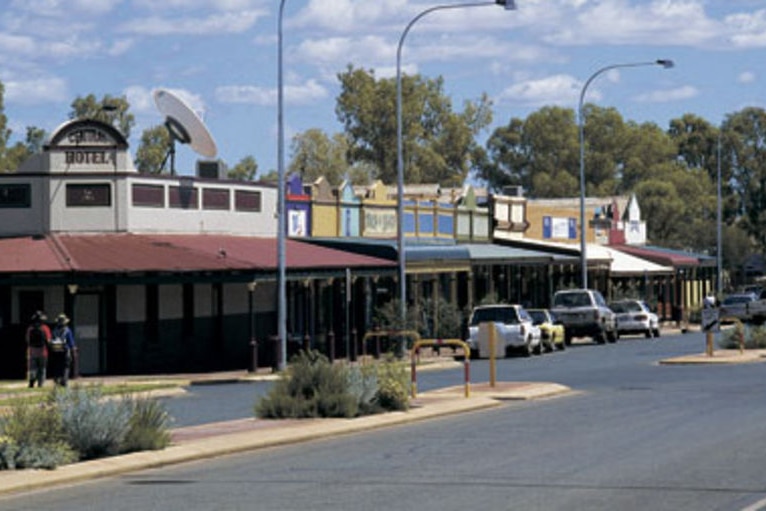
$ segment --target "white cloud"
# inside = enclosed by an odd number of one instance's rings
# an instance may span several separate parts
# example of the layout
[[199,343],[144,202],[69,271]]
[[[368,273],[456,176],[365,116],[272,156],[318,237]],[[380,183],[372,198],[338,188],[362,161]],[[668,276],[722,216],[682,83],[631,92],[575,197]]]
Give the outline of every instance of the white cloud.
[[[504,102],[517,103],[529,106],[540,106],[552,104],[566,104],[571,105],[576,102],[579,96],[581,87],[580,81],[570,75],[559,74],[536,80],[529,80],[517,83],[505,89],[499,96],[499,101]],[[594,91],[588,96],[597,99],[601,96]]]
[[12,80],[4,81],[5,89],[5,100],[9,103],[29,104],[50,103],[58,103],[70,100],[69,93],[65,79],[55,77],[26,80]]
[[336,69],[342,69],[350,62],[384,62],[388,60],[393,63],[395,58],[395,48],[387,43],[384,39],[378,36],[370,36],[361,38],[337,37],[318,39],[306,39],[295,49],[296,58],[304,62],[322,65],[329,65]]
[[146,18],[135,18],[118,27],[119,32],[143,35],[152,35],[156,36],[180,34],[193,34],[197,35],[210,34],[240,33],[250,29],[264,13],[259,11],[245,11],[243,12],[216,14],[203,18],[186,17],[182,18],[165,18],[154,16]]
[[746,71],[741,73],[740,74],[737,78],[738,83],[747,84],[752,83],[756,81],[756,76],[754,72],[750,71]]
[[707,46],[725,33],[725,27],[706,13],[703,0],[655,0],[644,2],[621,0],[606,1],[573,2],[564,1],[556,2],[538,1],[527,7],[534,11],[523,18],[528,29],[540,33],[545,40],[556,45],[626,44]]
[[18,10],[28,12],[37,16],[64,17],[70,15],[72,11],[90,16],[99,16],[111,11],[123,1],[121,0],[13,0],[12,4],[13,8]]
[[[223,86],[216,88],[215,96],[218,101],[225,103],[244,103],[265,106],[275,105],[277,101],[277,90],[255,86],[238,86]],[[300,85],[285,85],[283,90],[285,102],[295,105],[312,103],[318,100],[325,100],[329,95],[328,90],[313,78]]]
[[122,91],[130,105],[131,111],[137,114],[157,113],[151,90],[143,86],[129,86]]
[[683,86],[674,89],[655,91],[639,95],[634,99],[641,102],[658,103],[690,99],[698,95],[699,93],[698,89],[692,86]]
[[338,32],[359,32],[363,30],[369,30],[369,27],[380,27],[392,13],[408,12],[408,0],[367,0],[363,1],[343,0],[309,0],[308,4],[290,21],[290,26],[301,27],[311,27]]
[[726,24],[731,30],[731,41],[736,47],[745,48],[766,46],[766,10],[759,10],[752,13],[741,13],[728,16],[724,20]]

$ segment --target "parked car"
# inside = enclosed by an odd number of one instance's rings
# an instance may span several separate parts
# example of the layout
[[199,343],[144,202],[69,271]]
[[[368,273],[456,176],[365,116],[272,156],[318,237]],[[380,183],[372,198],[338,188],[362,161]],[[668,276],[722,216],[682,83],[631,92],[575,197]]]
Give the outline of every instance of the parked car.
[[610,307],[616,315],[617,330],[620,335],[627,334],[644,334],[645,338],[660,337],[659,318],[644,301],[632,299],[626,299],[610,303]]
[[527,309],[527,311],[533,319],[533,323],[540,329],[541,335],[541,341],[545,350],[550,351],[557,349],[561,350],[565,349],[565,329],[563,325],[549,309]]
[[753,317],[755,307],[758,300],[757,296],[751,293],[737,293],[726,296],[721,303],[719,311],[719,319],[721,323],[731,323],[737,320],[744,322],[749,322]]
[[481,352],[478,340],[479,334],[479,323],[496,322],[499,335],[498,342],[503,342],[507,353],[513,350],[519,350],[526,356],[533,353],[538,354],[542,353],[542,347],[540,329],[534,325],[532,318],[526,310],[520,305],[499,304],[478,306],[473,309],[468,323],[469,337],[466,342],[470,345],[472,356],[480,357],[489,355]]
[[557,291],[554,295],[551,310],[563,324],[565,328],[565,343],[569,345],[573,337],[590,337],[596,342],[600,344],[607,342],[616,342],[619,335],[617,331],[614,312],[610,309],[599,291],[590,289],[570,289]]

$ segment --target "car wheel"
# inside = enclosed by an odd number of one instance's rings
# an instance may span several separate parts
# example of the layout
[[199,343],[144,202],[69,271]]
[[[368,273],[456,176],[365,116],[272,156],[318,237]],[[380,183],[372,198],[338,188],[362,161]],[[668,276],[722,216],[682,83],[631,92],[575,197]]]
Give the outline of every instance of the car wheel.
[[607,338],[607,342],[612,343],[616,343],[618,339],[618,334],[616,330],[612,330],[612,331],[607,332],[606,336]]
[[647,329],[645,332],[645,338],[651,338],[653,334],[653,331],[651,329]]
[[655,338],[659,338],[660,336],[660,329],[657,327],[656,327],[653,332],[653,334]]
[[549,353],[554,351],[556,345],[555,343],[556,339],[555,336],[551,336],[547,341],[545,344],[544,349],[545,347],[545,352]]
[[606,335],[606,333],[602,331],[594,336],[593,339],[597,344],[605,344],[607,340]]

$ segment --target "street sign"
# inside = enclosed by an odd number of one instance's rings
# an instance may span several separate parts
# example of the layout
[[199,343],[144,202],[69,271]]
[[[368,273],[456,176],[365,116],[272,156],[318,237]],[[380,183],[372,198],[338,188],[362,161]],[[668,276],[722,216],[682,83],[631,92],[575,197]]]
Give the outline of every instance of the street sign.
[[718,309],[712,308],[703,308],[701,311],[701,324],[703,332],[718,332],[720,328]]

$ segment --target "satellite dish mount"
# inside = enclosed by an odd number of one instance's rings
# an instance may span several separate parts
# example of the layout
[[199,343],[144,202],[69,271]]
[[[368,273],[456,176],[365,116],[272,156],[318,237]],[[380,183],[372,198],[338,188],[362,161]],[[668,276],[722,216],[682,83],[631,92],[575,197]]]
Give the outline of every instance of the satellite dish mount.
[[192,109],[182,100],[170,91],[163,89],[156,89],[153,94],[157,107],[165,116],[165,126],[170,134],[171,142],[170,147],[161,165],[160,170],[164,169],[169,159],[170,162],[170,174],[175,176],[175,143],[188,144],[196,152],[208,158],[214,158],[217,153],[217,147],[212,137],[202,121]]

